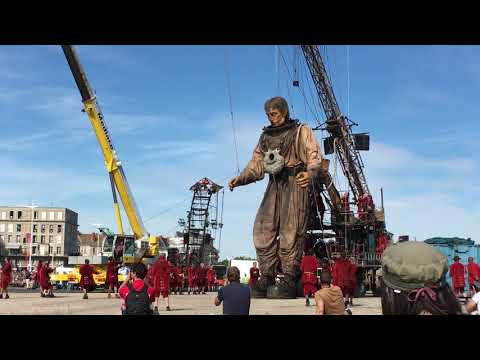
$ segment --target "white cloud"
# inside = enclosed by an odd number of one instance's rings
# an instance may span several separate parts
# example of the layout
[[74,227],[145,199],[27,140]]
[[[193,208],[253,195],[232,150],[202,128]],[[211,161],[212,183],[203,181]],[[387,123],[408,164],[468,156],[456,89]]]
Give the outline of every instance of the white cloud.
[[107,185],[109,185],[106,175],[101,174],[95,175],[73,169],[69,169],[66,164],[65,168],[49,167],[46,163],[33,165],[31,164],[17,161],[13,158],[8,158],[4,156],[0,160],[0,168],[7,170],[2,174],[1,182],[4,189],[14,189],[6,191],[3,198],[12,202],[27,201],[32,198],[42,200],[46,203],[51,201],[58,202],[62,202],[74,197],[91,194],[97,194],[104,193]]
[[442,193],[425,193],[424,195],[412,196],[401,196],[394,200],[388,201],[386,212],[386,219],[388,228],[397,235],[408,234],[417,238],[418,241],[437,236],[457,236],[466,238],[470,237],[478,242],[480,239],[480,231],[478,228],[478,224],[480,217],[478,212],[468,210],[463,203],[459,201],[455,198],[455,194],[449,195]]
[[79,55],[80,61],[89,61],[107,64],[110,66],[138,66],[138,59],[126,54],[120,46],[87,45],[83,45],[81,46],[75,46],[76,49]]
[[15,152],[21,152],[30,151],[33,147],[37,147],[48,142],[51,143],[51,139],[57,137],[58,135],[63,133],[63,131],[51,130],[51,131],[32,133],[33,134],[19,136],[15,138],[11,138],[4,140],[5,141],[0,140],[0,150]]
[[381,143],[371,143],[371,150],[363,155],[363,158],[367,169],[394,170],[392,169],[409,171],[414,170],[443,170],[455,172],[459,172],[465,174],[470,173],[476,170],[477,162],[469,158],[447,158],[446,155],[444,159],[431,158],[415,154],[415,153],[404,148],[397,147]]

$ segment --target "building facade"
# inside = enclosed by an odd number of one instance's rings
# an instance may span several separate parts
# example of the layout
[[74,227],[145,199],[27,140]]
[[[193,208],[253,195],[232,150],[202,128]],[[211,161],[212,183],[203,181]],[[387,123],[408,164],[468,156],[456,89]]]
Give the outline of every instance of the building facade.
[[104,240],[106,236],[102,233],[98,233],[84,234],[78,233],[77,237],[78,241],[78,248],[79,246],[78,254],[81,256],[102,256],[102,245]]
[[37,207],[33,208],[25,207],[0,207],[0,258],[8,256],[17,267],[26,267],[28,263],[31,249],[32,262],[50,260],[56,266],[67,263],[68,256],[78,251],[78,241],[77,237],[78,227],[78,214],[70,209],[53,207]]

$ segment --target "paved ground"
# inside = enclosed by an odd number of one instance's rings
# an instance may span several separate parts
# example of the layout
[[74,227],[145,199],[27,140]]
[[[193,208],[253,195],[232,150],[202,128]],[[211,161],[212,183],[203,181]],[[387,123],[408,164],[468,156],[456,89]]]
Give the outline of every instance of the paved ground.
[[[83,300],[81,292],[56,292],[56,298],[41,298],[37,291],[14,290],[10,295],[10,299],[0,299],[0,315],[120,315],[121,299],[108,299],[105,293],[97,292],[89,294],[89,300]],[[163,305],[160,309],[160,315],[222,315],[222,306],[217,307],[213,305],[215,293],[209,293],[205,295],[171,295],[170,300],[170,305],[173,311],[167,312]],[[252,299],[250,315],[311,315],[315,313],[313,306],[306,307],[303,298],[288,300]],[[352,311],[354,315],[381,315],[380,298],[367,297],[355,299]]]

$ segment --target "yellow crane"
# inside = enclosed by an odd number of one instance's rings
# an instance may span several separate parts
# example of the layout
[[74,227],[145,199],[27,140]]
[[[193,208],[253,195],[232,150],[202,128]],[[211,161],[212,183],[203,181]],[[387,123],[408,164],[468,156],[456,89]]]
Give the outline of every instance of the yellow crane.
[[[62,49],[81,95],[84,106],[83,112],[86,112],[90,121],[104,157],[105,165],[109,176],[113,198],[115,215],[118,228],[118,234],[112,234],[106,229],[100,229],[108,236],[103,246],[104,255],[111,255],[126,264],[140,261],[145,257],[156,257],[160,251],[165,250],[166,246],[161,237],[150,235],[143,224],[140,214],[136,206],[132,192],[128,184],[122,164],[114,147],[105,121],[95,94],[92,90],[74,47],[70,45],[62,45]],[[133,236],[124,234],[123,226],[119,204],[117,198],[117,192],[120,197],[127,218],[133,232]]]

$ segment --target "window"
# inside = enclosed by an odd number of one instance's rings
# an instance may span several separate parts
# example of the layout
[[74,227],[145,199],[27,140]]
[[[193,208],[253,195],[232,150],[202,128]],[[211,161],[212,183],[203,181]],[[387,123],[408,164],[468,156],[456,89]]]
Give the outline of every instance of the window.
[[0,241],[4,242],[5,240],[5,239],[4,235],[0,235]]
[[24,237],[23,240],[23,244],[26,244],[26,237]]
[[32,255],[35,254],[36,254],[36,247],[32,247]]
[[47,212],[43,211],[41,213],[41,218],[42,220],[46,220],[47,216],[46,217],[46,213]]
[[33,243],[36,243],[37,241],[37,235],[33,235]]
[[34,211],[34,219],[38,219],[38,211]]
[[2,220],[6,220],[6,211],[2,211],[1,214],[1,218]]
[[40,239],[41,244],[44,244],[45,242],[45,235],[41,235],[41,241]]
[[0,232],[5,232],[5,224],[0,224]]
[[62,231],[62,225],[57,225],[57,233],[61,233]]
[[51,235],[49,235],[48,240],[50,244],[53,240],[53,236]]
[[46,227],[45,223],[44,225],[43,223],[41,226],[41,233],[45,233]]
[[8,232],[13,233],[13,224],[8,224]]
[[35,224],[33,226],[33,231],[35,234],[38,230],[38,226],[39,225]]
[[18,211],[17,214],[17,219],[21,219],[22,217],[22,211]]
[[12,219],[13,219],[14,215],[14,211],[10,211],[9,214],[9,218]]
[[61,253],[61,247],[57,247],[56,252],[57,255],[60,255]]
[[21,224],[16,224],[16,230],[17,232],[21,232],[22,231],[21,226]]
[[20,243],[20,235],[16,235],[16,243]]
[[61,235],[57,235],[56,238],[56,242],[58,242],[56,243],[61,242]]
[[49,226],[49,233],[53,233],[54,231],[54,226],[55,225],[51,224]]
[[50,255],[53,254],[53,246],[49,246],[49,253]]
[[54,220],[54,217],[55,213],[53,212],[49,212],[49,220]]
[[57,220],[62,220],[63,215],[62,212],[57,212]]
[[12,235],[8,235],[7,242],[10,243],[11,243],[12,239]]

